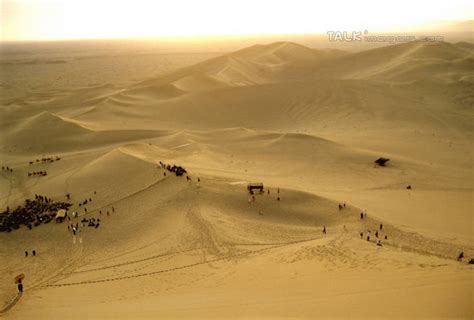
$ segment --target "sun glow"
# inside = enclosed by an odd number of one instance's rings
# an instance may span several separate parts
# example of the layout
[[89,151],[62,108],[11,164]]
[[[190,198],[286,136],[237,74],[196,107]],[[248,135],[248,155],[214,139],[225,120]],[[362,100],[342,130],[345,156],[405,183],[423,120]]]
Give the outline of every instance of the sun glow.
[[371,0],[351,1],[278,0],[155,0],[3,0],[1,12],[2,40],[100,38],[157,37],[232,35],[259,34],[324,33],[329,30],[366,30],[377,31],[396,30],[404,27],[420,25],[439,20],[455,20],[459,21],[472,19],[472,6],[469,1],[461,0],[423,2],[403,0],[391,3]]

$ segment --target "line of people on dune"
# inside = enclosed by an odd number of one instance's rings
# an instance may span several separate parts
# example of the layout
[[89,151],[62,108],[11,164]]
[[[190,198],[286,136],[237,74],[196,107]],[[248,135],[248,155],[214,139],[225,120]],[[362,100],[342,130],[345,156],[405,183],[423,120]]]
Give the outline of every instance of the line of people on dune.
[[[372,230],[368,229],[366,232],[366,240],[370,242],[373,239],[375,239],[375,244],[380,247],[384,246],[383,245],[382,240],[388,240],[388,235],[384,234],[382,237],[382,232],[384,231],[382,222],[380,223],[377,230]],[[341,211],[347,208],[346,202],[338,204],[338,210]],[[251,198],[248,199],[249,204],[256,201],[254,193],[250,189]],[[360,220],[367,219],[367,212],[360,212]],[[461,252],[458,256],[457,260],[462,261],[464,257],[464,252]],[[328,232],[328,229],[324,224],[322,232],[325,236]],[[360,239],[364,239],[364,232],[359,232]],[[468,261],[468,264],[474,264],[474,257]],[[280,190],[278,187],[278,200],[280,200]],[[264,194],[263,187],[260,191],[260,194]],[[270,195],[270,189],[267,189],[267,195]],[[258,215],[264,215],[260,210]],[[347,226],[343,225],[344,231],[346,231],[346,227]]]

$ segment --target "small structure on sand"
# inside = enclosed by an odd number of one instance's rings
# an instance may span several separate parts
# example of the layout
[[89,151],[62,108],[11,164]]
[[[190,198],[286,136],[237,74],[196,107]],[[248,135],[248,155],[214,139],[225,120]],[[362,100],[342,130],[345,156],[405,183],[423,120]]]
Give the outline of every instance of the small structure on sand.
[[260,194],[261,193],[264,191],[264,187],[263,183],[249,183],[247,186],[247,190],[248,190],[250,194],[254,194],[254,190],[259,190]]
[[65,219],[67,215],[66,210],[62,209],[58,210],[55,217],[55,221],[58,223],[62,223]]
[[385,166],[386,162],[387,162],[391,159],[381,157],[374,161],[374,163],[380,166]]

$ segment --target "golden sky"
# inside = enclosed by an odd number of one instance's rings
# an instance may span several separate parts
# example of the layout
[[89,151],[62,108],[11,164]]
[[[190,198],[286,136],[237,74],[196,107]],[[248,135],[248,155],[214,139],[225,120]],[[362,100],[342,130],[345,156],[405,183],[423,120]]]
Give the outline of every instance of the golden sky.
[[155,37],[266,34],[322,33],[333,30],[345,30],[394,31],[428,24],[434,21],[463,21],[473,19],[473,1],[459,0],[435,0],[431,1],[411,0],[386,1],[382,0],[359,0],[355,1],[335,0],[327,1],[305,0],[117,0],[1,0],[0,17],[2,40],[36,40],[59,39],[99,38]]

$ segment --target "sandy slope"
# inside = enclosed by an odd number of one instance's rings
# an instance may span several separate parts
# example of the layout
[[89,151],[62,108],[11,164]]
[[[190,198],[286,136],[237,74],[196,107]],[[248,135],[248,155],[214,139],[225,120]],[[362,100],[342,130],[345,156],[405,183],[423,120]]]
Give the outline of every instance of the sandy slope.
[[[73,211],[103,220],[99,229],[85,227],[74,238],[65,225],[52,223],[30,230],[23,228],[8,234],[0,232],[0,271],[4,276],[0,284],[0,307],[6,319],[94,318],[377,318],[472,318],[472,267],[454,260],[461,250],[469,260],[474,255],[472,213],[473,180],[472,155],[473,47],[465,43],[409,43],[356,53],[318,51],[294,43],[281,42],[247,48],[124,87],[105,85],[38,94],[11,101],[0,108],[3,127],[0,142],[1,163],[15,168],[13,173],[0,172],[0,207],[15,206],[38,193],[63,201],[67,192],[72,193]],[[190,181],[163,172],[157,161],[180,164],[189,170]],[[251,200],[245,189],[247,181],[263,181],[270,191]],[[24,271],[26,293],[16,300],[12,278]],[[29,160],[48,155],[61,155],[61,161],[28,165]],[[391,159],[387,168],[373,167],[373,161],[381,155]],[[375,246],[374,233],[382,223],[382,247]],[[27,177],[30,170],[48,170],[48,177]],[[23,252],[35,248],[40,255],[25,259]],[[358,233],[372,231],[372,241],[361,240]],[[91,197],[87,212],[77,204]],[[369,216],[361,221],[358,214],[365,209]],[[338,202],[349,206],[338,211]]]

